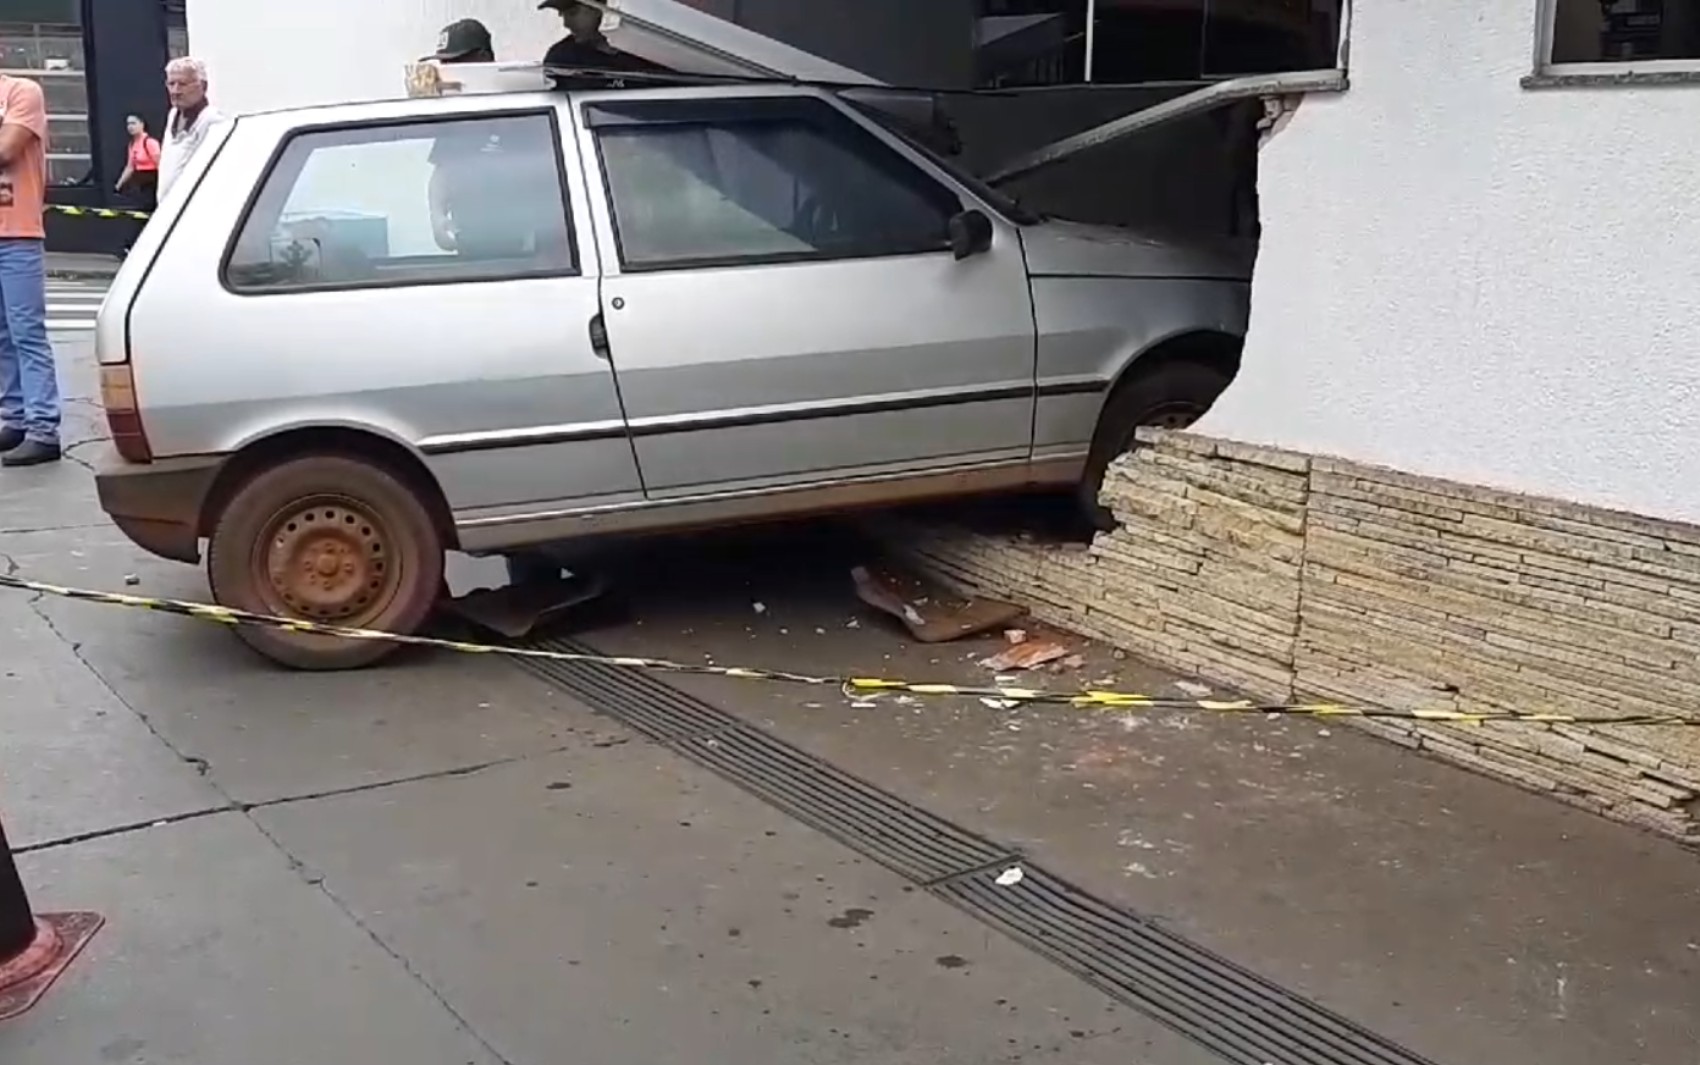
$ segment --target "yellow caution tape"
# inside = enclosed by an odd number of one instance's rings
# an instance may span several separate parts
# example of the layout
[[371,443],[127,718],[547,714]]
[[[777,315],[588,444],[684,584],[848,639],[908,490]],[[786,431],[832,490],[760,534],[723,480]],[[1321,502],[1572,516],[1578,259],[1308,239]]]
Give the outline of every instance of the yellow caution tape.
[[151,213],[133,210],[105,208],[88,208],[68,205],[46,204],[45,210],[72,216],[86,216],[104,218],[121,218],[139,220],[147,220]]
[[813,675],[773,669],[683,663],[647,657],[600,655],[393,633],[262,614],[212,604],[69,587],[0,574],[0,587],[81,601],[161,612],[233,626],[247,625],[354,640],[378,640],[458,652],[600,665],[610,667],[839,688],[852,697],[897,693],[921,696],[964,696],[1021,704],[1044,704],[1091,708],[1201,711],[1224,714],[1394,719],[1474,725],[1501,723],[1540,724],[1602,724],[1636,726],[1700,726],[1700,719],[1675,714],[1583,715],[1556,712],[1407,710],[1337,703],[1282,703],[1239,700],[1176,699],[1107,690],[1062,691],[1005,686],[980,686],[915,682],[895,679]]

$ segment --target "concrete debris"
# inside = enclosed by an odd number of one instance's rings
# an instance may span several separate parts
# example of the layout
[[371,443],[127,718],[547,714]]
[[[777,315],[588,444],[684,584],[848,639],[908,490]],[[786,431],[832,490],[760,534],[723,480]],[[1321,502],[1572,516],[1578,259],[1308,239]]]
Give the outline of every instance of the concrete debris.
[[996,655],[981,661],[982,667],[998,672],[1028,670],[1069,657],[1070,653],[1068,648],[1049,640],[1029,640],[1010,647]]

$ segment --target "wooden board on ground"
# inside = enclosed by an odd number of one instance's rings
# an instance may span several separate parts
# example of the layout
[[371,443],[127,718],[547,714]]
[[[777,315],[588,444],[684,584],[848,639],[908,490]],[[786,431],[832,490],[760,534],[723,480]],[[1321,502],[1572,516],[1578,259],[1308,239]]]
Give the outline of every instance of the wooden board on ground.
[[858,596],[864,603],[900,620],[915,639],[923,643],[946,642],[1002,628],[1026,614],[1025,608],[1008,602],[978,597],[965,597],[926,583],[906,573],[889,567],[855,567],[852,574]]

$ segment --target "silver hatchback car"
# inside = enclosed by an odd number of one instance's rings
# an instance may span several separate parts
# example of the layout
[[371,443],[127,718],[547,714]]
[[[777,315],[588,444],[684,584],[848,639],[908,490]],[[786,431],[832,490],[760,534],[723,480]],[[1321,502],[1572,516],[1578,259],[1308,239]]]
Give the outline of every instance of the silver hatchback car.
[[[578,92],[534,91],[354,104],[249,115],[217,127],[120,269],[96,326],[103,395],[116,453],[97,473],[101,506],[135,543],[165,558],[206,563],[215,601],[247,610],[410,634],[424,624],[441,594],[445,550],[508,555],[580,537],[702,527],[947,497],[1069,487],[1091,508],[1104,468],[1142,424],[1184,425],[1205,410],[1235,373],[1248,312],[1249,259],[1233,251],[1037,217],[920,145],[877,114],[830,91],[792,86],[722,84]],[[299,668],[349,668],[377,660],[393,645],[244,627],[241,636],[269,658]]]

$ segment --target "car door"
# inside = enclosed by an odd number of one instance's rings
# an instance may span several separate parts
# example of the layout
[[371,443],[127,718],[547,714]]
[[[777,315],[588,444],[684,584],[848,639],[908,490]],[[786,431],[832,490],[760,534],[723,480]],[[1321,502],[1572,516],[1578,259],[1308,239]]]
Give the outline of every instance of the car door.
[[[224,260],[222,288],[175,292],[199,275],[195,232],[168,244],[141,299],[182,313],[137,314],[136,322],[179,322],[170,335],[136,337],[139,346],[204,347],[203,356],[170,363],[194,368],[180,380],[151,382],[154,393],[183,400],[180,407],[151,408],[149,428],[166,452],[195,431],[189,413],[216,398],[233,448],[283,428],[329,425],[377,431],[423,454],[468,542],[490,540],[468,530],[505,527],[515,519],[575,507],[642,500],[642,492],[611,368],[591,340],[598,309],[596,253],[586,220],[573,217],[584,201],[576,139],[564,134],[557,98],[539,97],[531,109],[379,117],[289,130],[279,139],[237,138],[228,149],[268,153],[252,166],[222,166],[210,176],[264,173],[256,192],[233,197],[237,219],[190,211],[188,224],[235,234]],[[215,335],[196,321],[232,324]],[[434,225],[434,201],[445,225]]]
[[949,247],[948,221],[972,202],[884,135],[816,93],[713,95],[687,90],[673,95],[601,96],[582,102],[585,155],[607,194],[593,205],[604,264],[603,303],[607,334],[646,491],[651,499],[911,476],[971,468],[1024,470],[1030,451],[1034,393],[1035,326],[1019,239],[1012,226],[996,219],[991,249],[958,262]]

